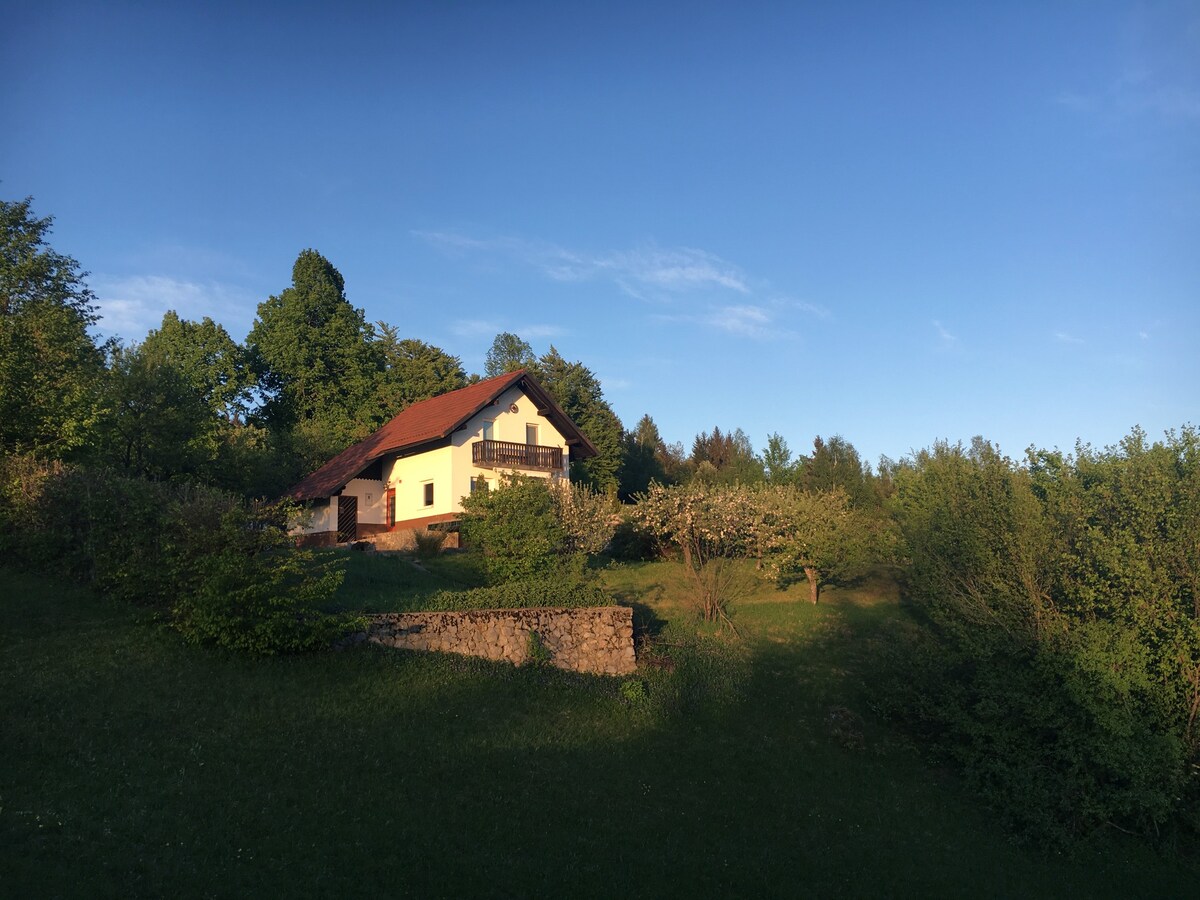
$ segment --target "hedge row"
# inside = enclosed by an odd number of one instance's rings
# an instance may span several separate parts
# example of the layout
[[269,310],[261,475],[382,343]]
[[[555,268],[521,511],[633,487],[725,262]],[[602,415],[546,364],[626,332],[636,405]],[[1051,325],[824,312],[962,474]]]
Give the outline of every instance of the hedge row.
[[322,612],[344,575],[336,559],[294,549],[284,529],[285,508],[249,505],[223,492],[186,483],[157,483],[122,476],[107,470],[72,467],[17,456],[0,459],[0,552],[7,564],[87,584],[103,596],[155,610],[188,639],[261,654],[321,648],[356,624],[350,618]]

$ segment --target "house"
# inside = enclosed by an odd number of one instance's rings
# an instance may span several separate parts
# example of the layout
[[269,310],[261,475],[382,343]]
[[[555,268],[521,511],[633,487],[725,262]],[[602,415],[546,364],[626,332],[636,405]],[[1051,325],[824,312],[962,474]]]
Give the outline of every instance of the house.
[[310,514],[292,528],[302,544],[313,547],[360,539],[380,532],[426,528],[456,521],[461,509],[460,498],[472,491],[494,487],[501,473],[518,473],[553,479],[568,478],[570,463],[596,456],[597,449],[526,369],[522,369],[413,404],[358,444],[349,447],[293,487],[286,495],[303,503]]

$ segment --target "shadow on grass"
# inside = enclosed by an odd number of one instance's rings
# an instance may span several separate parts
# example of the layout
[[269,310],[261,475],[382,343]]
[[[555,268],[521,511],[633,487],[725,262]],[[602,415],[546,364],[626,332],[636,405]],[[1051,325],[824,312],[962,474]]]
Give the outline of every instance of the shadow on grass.
[[[628,701],[620,681],[455,657],[371,648],[325,655],[258,660],[212,653],[112,618],[82,641],[12,615],[0,640],[0,759],[0,877],[14,896],[276,894],[295,895],[573,896],[995,896],[1180,894],[1195,876],[1135,852],[1074,862],[1042,859],[1008,845],[955,787],[935,783],[916,755],[897,745],[869,714],[872,685],[886,674],[872,649],[887,638],[898,609],[837,594],[821,607],[784,603],[746,607],[750,669],[736,700],[682,705],[668,715],[648,714]],[[16,586],[24,604],[68,615],[86,596],[59,597],[26,580]],[[647,614],[662,623],[648,597]]]

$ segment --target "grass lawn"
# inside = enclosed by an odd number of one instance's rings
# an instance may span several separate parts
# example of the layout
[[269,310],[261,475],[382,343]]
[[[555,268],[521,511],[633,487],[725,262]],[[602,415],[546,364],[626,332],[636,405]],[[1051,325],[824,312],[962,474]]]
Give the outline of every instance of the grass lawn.
[[[139,614],[67,586],[0,571],[0,892],[5,896],[630,896],[1192,896],[1199,872],[1114,833],[1066,858],[1011,844],[963,789],[869,716],[873,654],[904,617],[887,582],[827,593],[820,607],[798,601],[804,589],[753,591],[734,611],[751,662],[739,699],[657,716],[628,706],[617,680],[377,648],[260,661],[188,646]],[[691,628],[683,587],[670,564],[613,567],[603,573],[615,596],[636,604],[642,621]],[[373,584],[380,596],[466,585],[461,559],[386,583],[393,557],[353,562],[348,586]]]

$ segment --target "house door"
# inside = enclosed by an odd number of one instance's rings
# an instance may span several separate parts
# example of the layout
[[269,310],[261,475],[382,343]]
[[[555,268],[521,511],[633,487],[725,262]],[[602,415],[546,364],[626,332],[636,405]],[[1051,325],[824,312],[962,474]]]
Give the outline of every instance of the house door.
[[338,499],[338,523],[337,542],[349,542],[357,539],[357,496],[340,495]]

